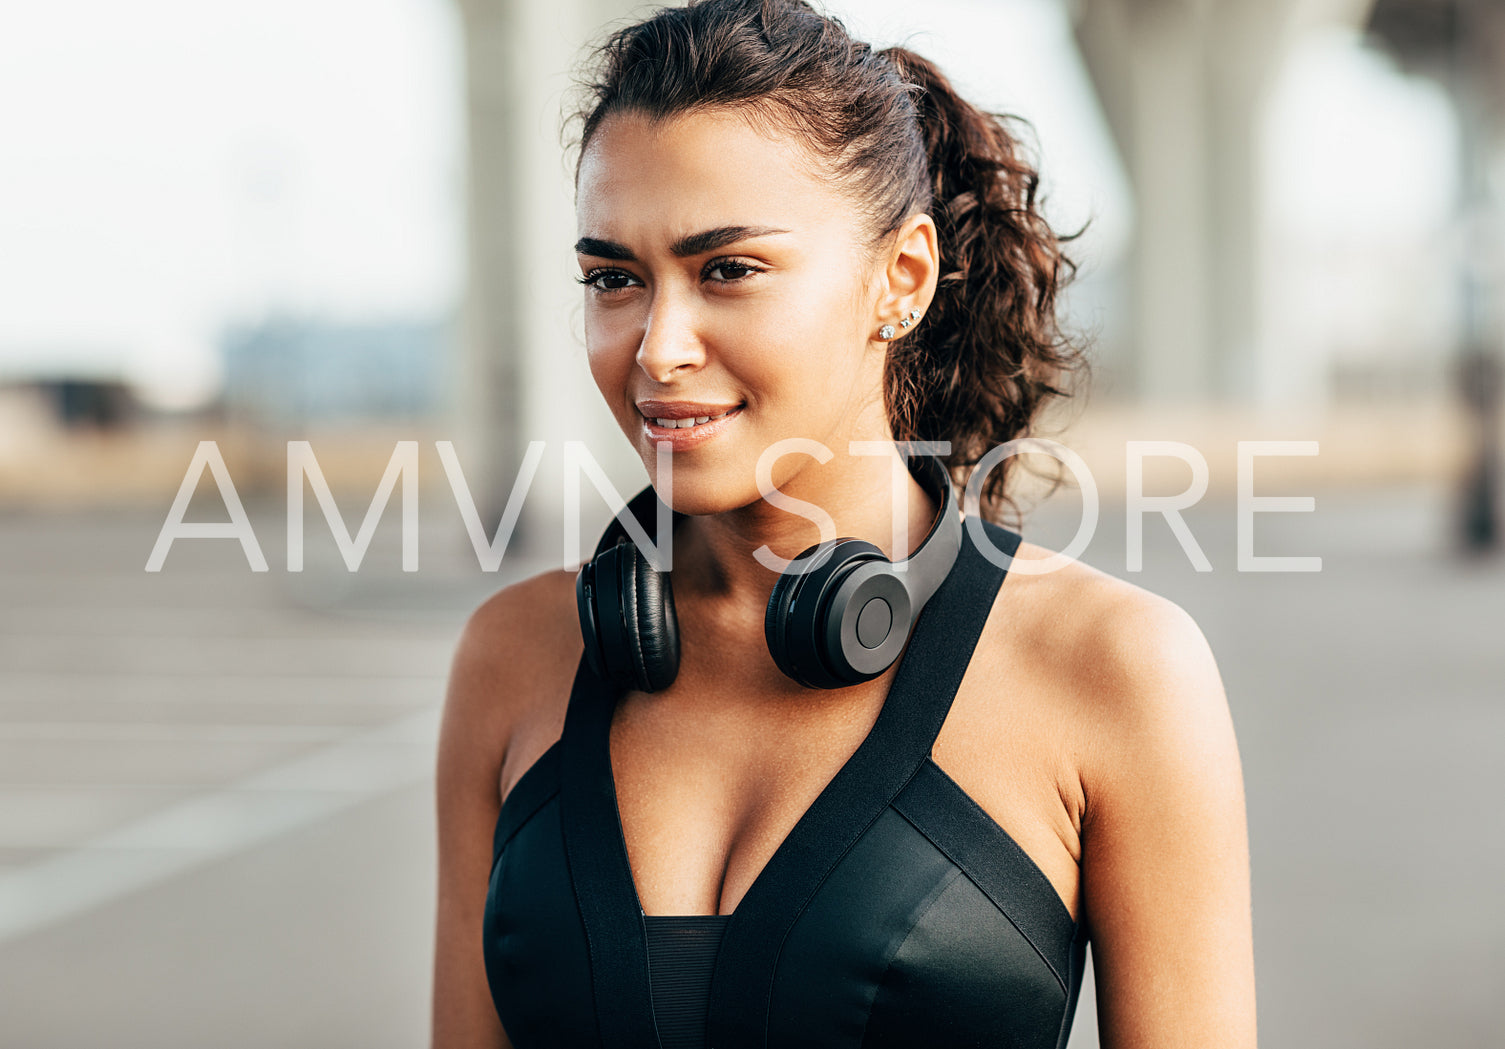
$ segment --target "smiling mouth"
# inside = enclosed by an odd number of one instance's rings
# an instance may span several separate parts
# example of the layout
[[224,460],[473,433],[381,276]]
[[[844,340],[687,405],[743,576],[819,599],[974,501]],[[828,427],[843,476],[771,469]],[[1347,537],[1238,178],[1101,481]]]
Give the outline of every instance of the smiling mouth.
[[715,439],[741,412],[745,405],[739,404],[732,408],[712,414],[678,417],[649,416],[643,419],[643,433],[650,442],[679,451],[685,451]]
[[686,429],[725,418],[740,409],[740,405],[714,415],[678,418],[651,418],[648,420],[663,429]]

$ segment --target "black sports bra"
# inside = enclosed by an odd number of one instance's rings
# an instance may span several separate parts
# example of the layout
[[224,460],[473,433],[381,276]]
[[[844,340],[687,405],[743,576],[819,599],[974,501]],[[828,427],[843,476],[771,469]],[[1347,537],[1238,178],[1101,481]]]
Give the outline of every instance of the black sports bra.
[[973,519],[956,564],[920,617],[872,730],[795,826],[729,916],[644,916],[637,897],[618,816],[608,736],[618,690],[580,663],[561,736],[510,790],[498,818],[482,935],[487,977],[500,1020],[516,1049],[607,1047],[614,1049],[843,1049],[992,1047],[1063,1049],[1079,994],[1087,938],[1043,873],[1005,831],[929,757],[1005,572],[979,550],[970,530],[982,525],[994,547],[1012,557],[1020,535]]

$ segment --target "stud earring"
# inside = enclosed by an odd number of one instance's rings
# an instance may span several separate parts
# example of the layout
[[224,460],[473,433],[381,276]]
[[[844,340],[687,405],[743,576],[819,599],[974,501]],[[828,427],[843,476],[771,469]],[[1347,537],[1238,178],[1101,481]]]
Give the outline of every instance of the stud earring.
[[911,320],[918,320],[922,314],[920,308],[912,308],[910,311],[909,316]]
[[886,341],[894,338],[896,332],[894,327],[888,323],[879,328],[878,334],[879,338]]
[[900,321],[900,325],[901,329],[907,329],[912,323],[911,319],[906,317]]

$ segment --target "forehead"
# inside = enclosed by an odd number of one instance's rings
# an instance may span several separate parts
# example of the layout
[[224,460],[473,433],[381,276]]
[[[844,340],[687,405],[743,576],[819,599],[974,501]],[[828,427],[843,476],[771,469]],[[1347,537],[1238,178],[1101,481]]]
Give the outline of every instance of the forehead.
[[819,177],[816,157],[794,135],[773,130],[731,110],[704,110],[656,121],[634,112],[617,113],[603,121],[581,158],[576,200],[578,226],[581,234],[670,239],[679,234],[731,224],[775,226],[801,232],[850,222],[853,210],[832,182]]

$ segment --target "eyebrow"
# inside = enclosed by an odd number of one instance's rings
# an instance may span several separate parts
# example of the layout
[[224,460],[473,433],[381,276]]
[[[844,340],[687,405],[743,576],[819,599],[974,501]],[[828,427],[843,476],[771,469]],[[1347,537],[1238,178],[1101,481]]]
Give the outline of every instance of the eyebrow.
[[[684,258],[706,253],[739,241],[759,237],[788,233],[790,230],[759,226],[738,226],[721,227],[687,235],[671,244],[671,253],[676,257]],[[617,242],[590,237],[583,237],[574,244],[577,254],[593,256],[617,261],[635,261],[636,257],[629,248]]]

